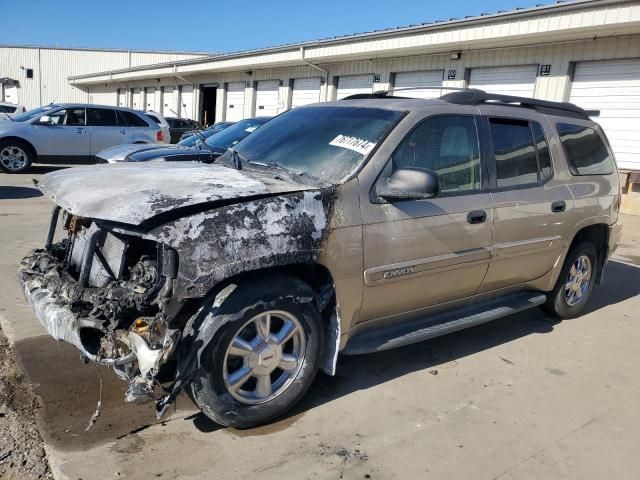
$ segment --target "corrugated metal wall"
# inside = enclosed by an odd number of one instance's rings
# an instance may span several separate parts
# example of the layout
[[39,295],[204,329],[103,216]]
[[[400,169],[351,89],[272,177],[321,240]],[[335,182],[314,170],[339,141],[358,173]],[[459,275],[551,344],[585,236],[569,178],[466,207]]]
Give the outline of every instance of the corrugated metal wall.
[[[19,47],[0,46],[0,77],[7,77],[19,81],[18,101],[29,109],[53,102],[85,102],[90,100],[86,90],[68,84],[67,77],[99,71],[118,69],[197,57],[202,55],[192,54],[90,50]],[[100,92],[100,88],[96,88],[96,93],[91,101],[95,103],[115,103],[115,94],[111,97],[106,91]],[[33,79],[27,79],[26,69],[33,69]]]

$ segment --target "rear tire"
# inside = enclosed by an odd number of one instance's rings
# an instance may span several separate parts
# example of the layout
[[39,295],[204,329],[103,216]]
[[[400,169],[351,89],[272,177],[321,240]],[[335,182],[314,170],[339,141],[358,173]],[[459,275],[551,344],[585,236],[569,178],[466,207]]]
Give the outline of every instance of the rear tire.
[[249,428],[283,415],[302,398],[312,383],[317,373],[324,343],[322,319],[314,301],[315,293],[308,285],[293,277],[278,275],[239,285],[220,307],[211,322],[232,318],[222,325],[202,355],[202,367],[190,385],[191,395],[204,414],[218,424],[240,428]]
[[554,288],[550,293],[548,299],[543,308],[547,312],[556,317],[563,319],[575,318],[581,315],[585,309],[594,287],[598,272],[598,254],[593,244],[586,241],[577,245],[570,250]]
[[31,166],[34,159],[35,155],[31,147],[27,144],[18,140],[5,140],[0,142],[0,169],[5,173],[11,174],[22,173],[28,170]]

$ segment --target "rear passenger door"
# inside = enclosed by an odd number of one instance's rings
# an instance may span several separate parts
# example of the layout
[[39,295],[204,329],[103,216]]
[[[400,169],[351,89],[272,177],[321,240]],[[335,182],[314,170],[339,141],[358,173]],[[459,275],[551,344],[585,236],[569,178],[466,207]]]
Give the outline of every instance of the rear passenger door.
[[87,124],[90,128],[91,142],[91,155],[95,155],[104,149],[123,144],[128,142],[128,132],[126,126],[118,124],[116,110],[105,108],[87,108]]
[[[528,119],[526,112],[517,118],[492,115],[493,107],[483,107],[483,128],[488,141],[491,175],[491,191],[494,212],[493,217],[494,225],[493,254],[492,261],[480,291],[485,292],[533,280],[542,276],[552,268],[561,252],[573,203],[571,194],[564,179],[555,173],[548,140],[553,135],[544,118],[533,114]],[[500,111],[504,116],[504,107]]]

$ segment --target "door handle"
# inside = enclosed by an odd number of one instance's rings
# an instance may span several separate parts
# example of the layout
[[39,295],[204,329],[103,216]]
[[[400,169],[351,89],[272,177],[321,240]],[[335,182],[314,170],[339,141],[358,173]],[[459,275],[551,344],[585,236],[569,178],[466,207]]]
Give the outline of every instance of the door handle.
[[482,210],[475,210],[468,213],[467,218],[468,223],[473,224],[477,224],[485,222],[487,218],[487,214],[486,211]]
[[79,134],[83,134],[85,130],[82,128],[76,128],[75,133]]
[[566,209],[566,203],[563,201],[557,201],[552,203],[551,208],[551,209],[553,213],[557,213],[564,212]]
[[120,131],[121,134],[126,134],[126,129],[123,129],[121,130]]

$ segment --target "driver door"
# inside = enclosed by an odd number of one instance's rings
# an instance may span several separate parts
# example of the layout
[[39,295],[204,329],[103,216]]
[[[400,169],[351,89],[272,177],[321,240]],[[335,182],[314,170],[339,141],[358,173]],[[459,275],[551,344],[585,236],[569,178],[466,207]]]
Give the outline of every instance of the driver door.
[[[471,115],[440,115],[423,119],[408,134],[395,150],[375,185],[372,200],[369,205],[363,205],[364,286],[363,303],[358,322],[381,321],[388,323],[419,318],[429,307],[470,296],[477,292],[487,271],[491,257],[492,241],[492,200],[486,188],[487,182],[480,153],[477,116]],[[433,171],[438,175],[441,193],[430,199],[382,200],[377,194],[394,171],[404,168],[419,168]]]
[[[36,122],[37,134],[37,143],[36,147],[39,157],[51,160],[75,162],[80,161],[86,161],[90,159],[90,135],[86,122],[85,107],[69,107],[44,115]],[[42,120],[48,117],[48,121],[44,122]]]

